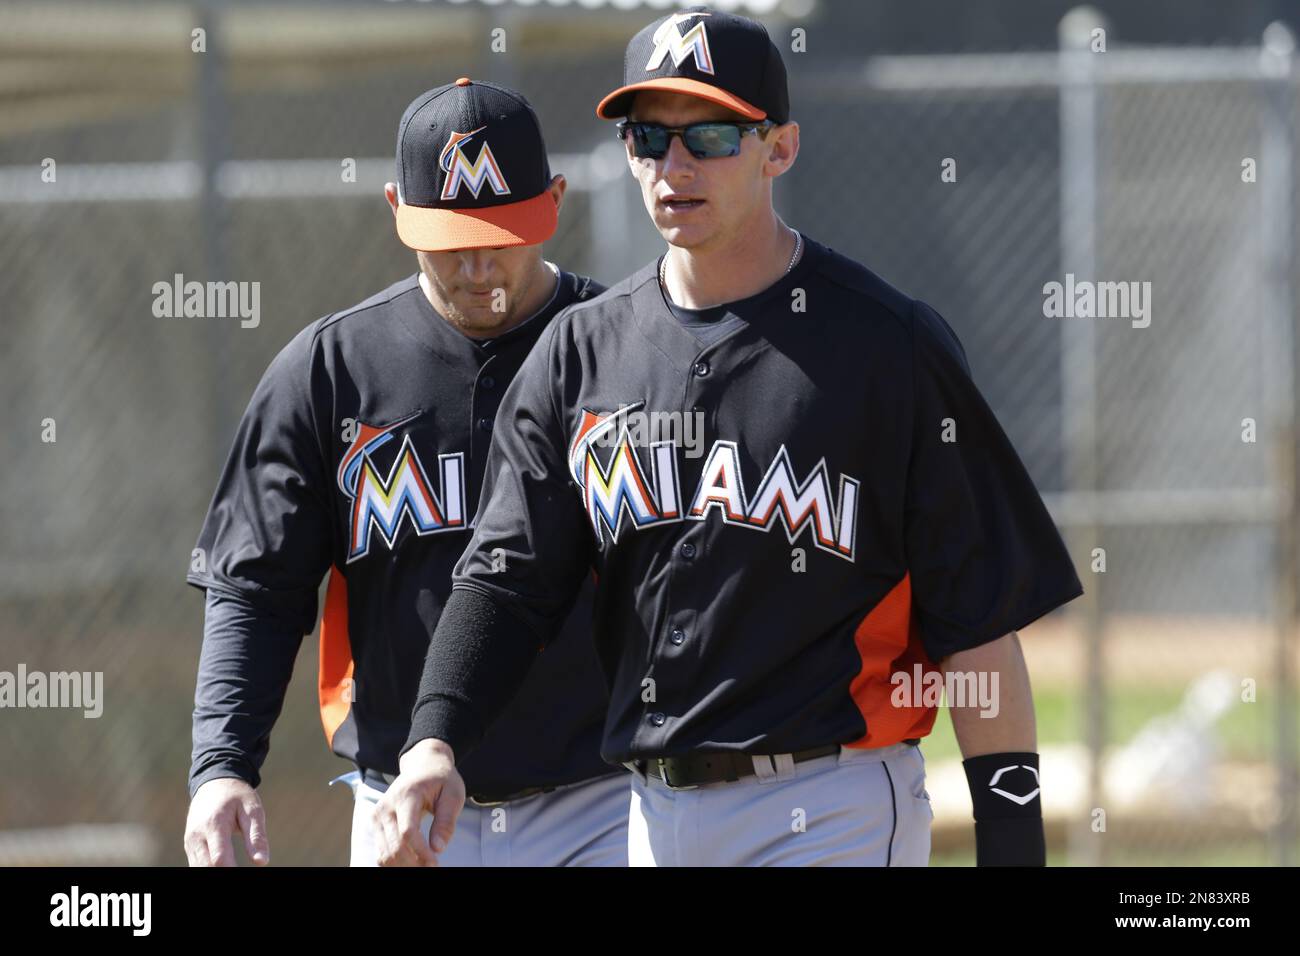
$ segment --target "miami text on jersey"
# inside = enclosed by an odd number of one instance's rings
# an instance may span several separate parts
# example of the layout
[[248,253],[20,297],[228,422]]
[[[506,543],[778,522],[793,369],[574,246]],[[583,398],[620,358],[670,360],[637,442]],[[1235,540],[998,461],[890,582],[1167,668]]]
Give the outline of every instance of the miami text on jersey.
[[352,501],[351,510],[348,564],[369,552],[372,527],[377,530],[388,547],[392,548],[403,518],[408,516],[417,535],[425,535],[465,528],[464,458],[462,453],[438,455],[441,496],[435,494],[408,434],[404,438],[386,477],[382,477],[372,455],[395,437],[395,430],[408,422],[409,418],[383,428],[357,423],[357,434],[341,461],[337,474],[338,488]]
[[[643,404],[639,402],[604,415],[584,409],[582,420],[569,448],[568,464],[599,542],[607,532],[616,544],[624,514],[635,530],[682,520],[704,521],[714,509],[726,524],[769,532],[779,518],[791,543],[808,527],[817,548],[854,561],[859,481],[844,474],[840,477],[838,507],[832,496],[829,474],[824,457],[802,484],[796,481],[785,445],[780,447],[752,495],[745,492],[736,441],[715,440],[706,459],[699,482],[688,502],[681,498],[676,442],[669,440],[650,443],[648,472],[629,438],[628,413]],[[608,444],[609,430],[619,433],[606,466],[599,461],[595,447]]]

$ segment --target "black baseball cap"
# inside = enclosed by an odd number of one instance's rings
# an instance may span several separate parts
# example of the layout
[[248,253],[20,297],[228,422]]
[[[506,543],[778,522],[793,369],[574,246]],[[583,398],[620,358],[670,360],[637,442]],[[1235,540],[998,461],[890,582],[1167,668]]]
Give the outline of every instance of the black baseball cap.
[[637,90],[659,90],[696,96],[725,106],[754,120],[769,119],[781,124],[789,120],[789,102],[785,64],[761,22],[697,5],[655,21],[637,33],[627,45],[624,66],[624,85],[604,97],[596,108],[597,117],[611,119],[627,116]]
[[399,126],[397,150],[398,205],[396,223],[401,242],[414,249],[428,251],[528,245],[544,242],[554,234],[558,220],[556,203],[547,191],[551,175],[539,121],[523,95],[499,85],[463,78],[422,94],[407,107]]

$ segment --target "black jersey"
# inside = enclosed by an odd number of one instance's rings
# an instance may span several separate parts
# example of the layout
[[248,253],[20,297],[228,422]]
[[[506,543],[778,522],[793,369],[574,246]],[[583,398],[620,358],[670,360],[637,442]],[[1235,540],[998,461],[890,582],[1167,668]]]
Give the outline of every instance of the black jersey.
[[[1083,592],[1069,555],[1026,470],[976,386],[956,334],[933,309],[899,292],[862,266],[810,239],[797,267],[765,291],[693,324],[670,309],[651,264],[590,302],[573,306],[554,321],[519,373],[501,409],[474,536],[455,574],[455,587],[479,590],[545,635],[593,564],[600,575],[593,630],[612,693],[602,749],[609,762],[705,751],[784,753],[835,743],[873,748],[928,734],[936,714],[932,701],[891,699],[893,674],[930,677],[943,657],[1007,635]],[[458,694],[433,684],[417,711],[413,737],[454,733]]]
[[[369,770],[396,773],[428,641],[451,587],[451,571],[469,540],[496,413],[503,395],[525,357],[556,313],[603,290],[588,278],[560,271],[556,293],[545,309],[498,339],[478,341],[466,337],[437,315],[413,275],[351,309],[325,317],[299,333],[269,366],[244,415],[198,542],[191,584],[239,597],[299,638],[316,624],[319,584],[329,574],[320,638],[320,695],[323,726],[334,752]],[[539,655],[520,695],[461,768],[471,794],[506,794],[530,787],[574,782],[610,772],[598,749],[607,696],[590,638],[591,586],[566,592],[561,635]],[[258,737],[266,737],[279,706],[249,714],[237,690],[242,676],[283,659],[252,634],[203,655],[191,782],[221,774],[256,778]],[[206,641],[223,641],[210,627]]]

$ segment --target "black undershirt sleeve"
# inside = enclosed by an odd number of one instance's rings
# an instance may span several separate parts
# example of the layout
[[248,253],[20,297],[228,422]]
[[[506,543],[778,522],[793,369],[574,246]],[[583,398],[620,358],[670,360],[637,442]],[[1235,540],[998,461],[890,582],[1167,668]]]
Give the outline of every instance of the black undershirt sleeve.
[[191,795],[206,781],[220,777],[237,777],[257,787],[260,768],[268,753],[270,731],[281,710],[297,652],[317,619],[319,586],[331,563],[331,470],[323,458],[310,388],[314,325],[301,331],[272,361],[258,385],[241,420],[198,539],[187,581],[206,591],[204,635],[196,687],[189,789]]
[[303,634],[295,625],[239,595],[209,587],[206,598],[205,623],[193,712],[193,746],[188,788],[191,797],[207,781],[220,778],[238,778],[255,787],[260,784],[260,769],[268,753],[270,733],[281,712]]
[[498,598],[474,587],[460,586],[452,590],[430,643],[412,717],[412,726],[402,754],[422,740],[434,737],[449,744],[457,761],[463,760],[515,695],[536,658],[542,640]]

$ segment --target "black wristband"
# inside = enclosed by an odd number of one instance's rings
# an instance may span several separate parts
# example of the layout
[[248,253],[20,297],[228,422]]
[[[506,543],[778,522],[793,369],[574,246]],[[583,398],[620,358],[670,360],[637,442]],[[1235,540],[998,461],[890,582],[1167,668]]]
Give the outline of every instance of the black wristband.
[[1002,866],[1037,867],[1046,866],[1045,838],[1042,817],[1018,819],[1000,819],[975,822],[976,848],[976,867]]
[[1046,858],[1038,769],[1039,755],[1031,752],[1008,752],[975,757],[963,761],[974,809],[977,866],[1045,866]]

